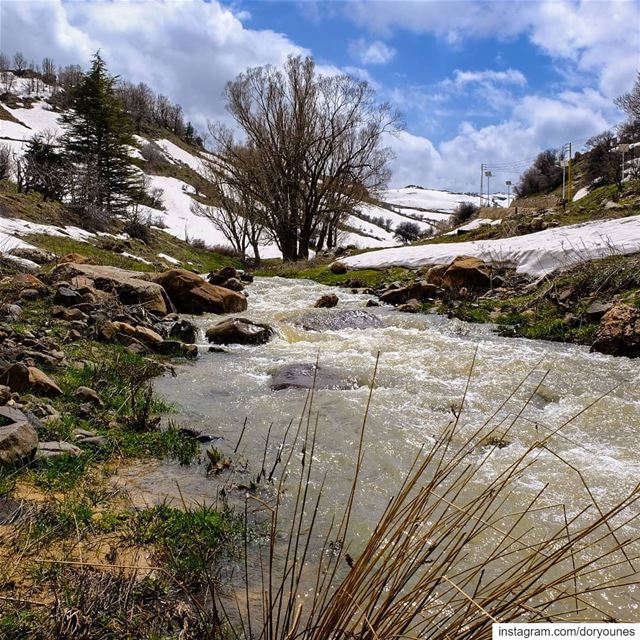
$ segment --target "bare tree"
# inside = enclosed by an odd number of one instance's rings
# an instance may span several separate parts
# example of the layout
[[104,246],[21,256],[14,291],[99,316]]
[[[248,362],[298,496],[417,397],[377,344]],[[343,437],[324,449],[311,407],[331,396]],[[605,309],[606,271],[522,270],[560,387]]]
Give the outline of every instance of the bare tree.
[[0,71],[8,71],[10,67],[10,61],[9,57],[5,54],[1,52],[0,53]]
[[42,78],[44,82],[51,85],[55,84],[56,80],[56,67],[54,62],[52,58],[46,57],[42,61]]
[[[265,218],[263,208],[260,202],[256,200],[250,191],[236,189],[231,184],[229,173],[222,162],[212,159],[205,164],[205,174],[212,187],[216,206],[206,206],[194,201],[192,211],[196,214],[206,218],[220,231],[238,254],[245,255],[249,246],[252,249],[256,263],[260,263],[260,247],[264,245],[268,238],[264,223]],[[249,154],[249,149],[244,151]]]
[[27,60],[22,53],[19,51],[14,54],[13,62],[14,64],[14,69],[17,75],[22,75],[27,68],[28,64]]
[[10,147],[5,142],[0,145],[0,180],[9,179],[12,175],[14,167],[14,156]]
[[626,113],[627,119],[619,128],[620,141],[635,142],[640,139],[640,72],[638,72],[636,79],[631,91],[623,94],[616,98],[615,103],[618,107]]
[[230,129],[220,126],[209,126],[216,151],[224,161],[224,179],[235,190],[260,205],[264,225],[270,230],[285,260],[308,258],[311,239],[317,234],[335,234],[340,224],[367,192],[376,192],[388,182],[390,150],[382,146],[384,133],[398,130],[401,117],[387,105],[376,103],[373,90],[367,83],[348,76],[322,76],[317,73],[312,58],[290,57],[282,70],[269,66],[253,68],[241,74],[226,86],[227,108],[244,133],[244,141],[239,143]]

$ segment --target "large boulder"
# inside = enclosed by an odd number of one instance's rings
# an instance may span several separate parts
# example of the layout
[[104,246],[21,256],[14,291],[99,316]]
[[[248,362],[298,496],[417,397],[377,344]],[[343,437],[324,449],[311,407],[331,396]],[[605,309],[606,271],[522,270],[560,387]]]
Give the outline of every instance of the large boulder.
[[32,457],[36,450],[38,445],[38,437],[36,432],[32,425],[25,419],[0,426],[0,465],[12,464],[24,459]]
[[268,342],[274,332],[268,325],[253,322],[243,318],[229,318],[208,328],[206,332],[206,337],[209,342],[217,344],[262,344]]
[[62,391],[52,379],[39,369],[35,367],[28,367],[29,377],[29,388],[44,395],[62,395]]
[[12,392],[23,393],[29,386],[30,376],[28,367],[21,363],[15,363],[6,368],[0,374],[0,384],[9,387]]
[[208,283],[219,286],[223,284],[230,279],[238,279],[238,272],[234,267],[228,266],[215,271],[210,272],[207,277]]
[[346,265],[343,262],[337,261],[330,265],[329,269],[332,274],[339,275],[346,274],[348,269]]
[[340,310],[320,311],[308,312],[296,320],[296,324],[309,331],[319,331],[332,330],[336,331],[349,328],[358,329],[362,329],[375,328],[383,326],[382,321],[375,315],[363,309],[344,309]]
[[383,292],[379,297],[381,301],[390,304],[403,304],[413,299],[418,300],[431,299],[435,298],[438,290],[437,286],[433,284],[425,282],[415,282],[408,285],[394,288],[390,288]]
[[351,378],[346,377],[339,372],[320,365],[309,363],[298,363],[283,366],[272,372],[271,386],[272,390],[281,390],[290,388],[307,389],[353,389],[357,387],[357,381]]
[[162,286],[150,280],[150,274],[141,272],[131,271],[109,266],[100,266],[88,264],[73,263],[60,264],[51,273],[50,278],[54,280],[66,280],[70,281],[76,278],[75,282],[84,286],[105,292],[113,292],[123,304],[132,305],[139,305],[151,312],[161,315],[165,315],[172,310],[172,305],[170,300]]
[[489,265],[478,258],[467,256],[460,256],[455,259],[447,268],[442,276],[441,285],[443,288],[454,289],[465,287],[469,289],[488,288],[491,284],[491,271]]
[[26,273],[15,274],[11,279],[10,285],[13,290],[20,292],[24,290],[36,290],[38,293],[43,294],[47,293],[47,286],[38,278],[35,275]]
[[197,275],[183,269],[173,269],[154,276],[153,281],[163,287],[178,312],[194,314],[211,313],[235,313],[245,311],[247,307],[247,301],[244,296],[229,289],[210,284]]
[[590,350],[616,356],[626,356],[631,358],[640,357],[640,309],[631,306],[623,303],[617,303],[603,316]]

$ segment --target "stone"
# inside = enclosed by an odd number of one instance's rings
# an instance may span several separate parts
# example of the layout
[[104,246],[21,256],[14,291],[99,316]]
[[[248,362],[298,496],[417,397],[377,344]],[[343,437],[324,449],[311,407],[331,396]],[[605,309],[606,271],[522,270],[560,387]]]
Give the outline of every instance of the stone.
[[490,267],[480,259],[468,256],[460,256],[453,261],[447,268],[442,277],[441,286],[445,288],[452,289],[466,287],[470,289],[487,288],[491,285],[491,274]]
[[196,358],[198,350],[197,345],[189,344],[185,344],[177,340],[164,340],[163,342],[154,346],[154,351],[162,355],[177,357],[184,357],[192,359]]
[[41,297],[41,293],[36,289],[24,289],[20,291],[19,298],[21,300],[33,300],[37,299]]
[[398,307],[399,311],[407,313],[416,313],[421,311],[421,305],[419,301],[415,298],[410,300],[406,303]]
[[195,343],[197,340],[197,328],[195,324],[185,319],[181,319],[173,323],[168,332],[168,336],[172,338],[176,338],[186,343],[191,344]]
[[141,355],[145,354],[149,351],[145,346],[140,343],[136,341],[132,341],[126,348],[127,352],[134,355]]
[[239,276],[238,276],[241,282],[244,283],[248,284],[253,283],[254,279],[254,275],[244,272],[239,272]]
[[80,294],[75,290],[68,287],[63,286],[58,288],[54,297],[54,303],[66,307],[70,307],[80,303],[82,298],[81,294]]
[[54,381],[47,375],[39,369],[35,367],[28,367],[29,377],[29,388],[46,395],[62,395],[62,391]]
[[590,350],[616,356],[625,356],[631,358],[640,357],[640,309],[631,306],[624,303],[617,303],[603,316]]
[[23,393],[29,386],[30,379],[29,368],[25,365],[21,363],[15,363],[0,373],[0,384],[9,387],[12,392]]
[[243,318],[229,318],[208,328],[205,335],[207,339],[210,343],[221,344],[262,344],[268,342],[274,334],[273,330],[268,325],[253,322]]
[[379,297],[381,301],[387,304],[402,304],[411,299],[421,299],[422,295],[422,285],[419,283],[412,283],[408,285],[399,287],[389,288],[382,293]]
[[238,279],[238,273],[236,269],[230,266],[226,266],[216,271],[211,271],[207,277],[207,281],[211,284],[216,285],[221,285],[230,279]]
[[163,342],[162,336],[155,331],[146,327],[142,326],[137,326],[133,334],[133,337],[145,343],[152,345],[157,345]]
[[366,304],[365,306],[368,308],[375,307],[379,307],[380,305],[378,302],[372,299],[369,299]]
[[448,265],[435,265],[428,270],[426,274],[425,279],[426,283],[428,283],[438,287],[442,286],[442,278],[448,267]]
[[88,445],[94,448],[102,448],[108,446],[111,440],[106,436],[90,436],[80,440],[80,443],[84,445]]
[[91,402],[98,405],[102,405],[103,404],[99,396],[96,391],[88,387],[84,386],[79,386],[74,393],[74,396],[85,402]]
[[[173,310],[170,300],[162,286],[150,280],[154,274],[124,270],[116,267],[74,263],[60,264],[53,270],[51,276],[53,278],[65,278],[77,282],[76,278],[83,277],[82,283],[83,287],[90,287],[102,295],[109,294],[116,295],[121,302],[126,305],[138,305],[153,313],[163,316]],[[83,301],[78,299],[78,303]]]
[[357,387],[357,380],[346,378],[339,372],[328,368],[322,365],[317,365],[310,363],[299,363],[286,365],[277,369],[272,374],[270,389],[281,390],[292,388],[303,389],[353,389]]
[[221,286],[227,289],[238,292],[242,291],[245,288],[241,281],[237,278],[230,278],[220,285]]
[[39,278],[32,274],[21,273],[15,275],[11,278],[10,285],[12,289],[19,291],[27,289],[33,289],[42,294],[46,294],[48,290],[47,286]]
[[154,282],[162,286],[178,312],[195,314],[210,313],[233,313],[245,311],[247,307],[247,299],[241,294],[222,287],[213,285],[205,281],[197,275],[182,269],[173,269],[154,276]]
[[336,275],[346,274],[348,269],[346,265],[343,262],[337,261],[331,264],[329,268],[330,272]]
[[54,254],[41,250],[35,247],[19,247],[11,250],[11,255],[20,258],[32,261],[40,265],[52,262],[55,258]]
[[49,441],[38,443],[35,457],[37,459],[58,457],[66,455],[72,455],[77,456],[81,454],[82,450],[78,447],[70,443],[63,441]]
[[18,422],[14,422],[0,427],[0,464],[6,465],[16,463],[24,459],[31,458],[36,450],[38,445],[38,437],[36,432],[26,419]]
[[8,322],[17,322],[22,318],[23,312],[22,308],[16,304],[2,304],[0,307],[0,316]]
[[12,392],[9,386],[4,385],[0,385],[0,406],[4,406],[11,400]]
[[300,317],[295,322],[305,330],[314,331],[336,330],[349,329],[362,329],[375,328],[383,326],[383,322],[375,315],[363,309],[341,309],[328,312],[315,311],[307,313]]
[[338,305],[339,299],[337,295],[333,294],[324,294],[315,302],[314,307],[317,308],[332,308]]
[[589,322],[599,322],[606,313],[613,307],[613,303],[605,303],[597,301],[593,302],[586,308],[585,313],[586,317]]
[[84,321],[88,319],[88,315],[84,313],[78,308],[73,308],[69,309],[64,309],[62,316],[64,320],[69,321]]

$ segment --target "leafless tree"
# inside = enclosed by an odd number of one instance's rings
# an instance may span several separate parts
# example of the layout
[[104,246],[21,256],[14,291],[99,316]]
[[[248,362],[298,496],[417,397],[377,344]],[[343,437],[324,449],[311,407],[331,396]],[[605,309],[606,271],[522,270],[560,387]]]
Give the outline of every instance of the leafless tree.
[[615,104],[627,114],[627,120],[619,128],[619,135],[621,140],[629,142],[635,142],[640,140],[640,72],[638,72],[634,85],[630,91],[621,95],[615,100]]
[[8,179],[12,176],[14,165],[14,156],[10,147],[5,142],[0,145],[0,180]]
[[311,240],[314,236],[335,237],[340,224],[367,192],[374,192],[386,185],[389,175],[390,150],[382,146],[384,133],[397,131],[401,123],[399,115],[387,105],[377,103],[372,89],[367,83],[348,76],[323,76],[318,74],[312,58],[290,57],[282,70],[269,66],[253,68],[241,74],[226,86],[227,109],[244,132],[244,139],[240,144],[231,129],[221,126],[209,126],[216,153],[223,159],[224,171],[221,177],[236,191],[260,206],[263,223],[269,230],[286,260],[308,258]]
[[56,80],[56,67],[54,62],[50,57],[45,57],[42,61],[42,77],[44,82],[51,85],[55,84]]
[[260,263],[260,249],[269,238],[264,223],[265,217],[261,203],[255,199],[250,191],[236,189],[230,183],[229,174],[222,162],[212,158],[205,164],[205,175],[211,185],[215,200],[215,206],[205,206],[195,200],[192,206],[192,211],[197,215],[207,218],[224,236],[239,255],[246,255],[248,247],[252,249],[256,263]]
[[0,71],[0,92],[4,94],[11,93],[13,87],[15,83],[15,75],[10,71]]
[[22,75],[27,68],[28,64],[27,60],[22,53],[19,51],[14,54],[13,62],[14,64],[14,69],[17,75]]
[[8,71],[10,67],[10,61],[9,57],[5,54],[1,52],[0,53],[0,71]]

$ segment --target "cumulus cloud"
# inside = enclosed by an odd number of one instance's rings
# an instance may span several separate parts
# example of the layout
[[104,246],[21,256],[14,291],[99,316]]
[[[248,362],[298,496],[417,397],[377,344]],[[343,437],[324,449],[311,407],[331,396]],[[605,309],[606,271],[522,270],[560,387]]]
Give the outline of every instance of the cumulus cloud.
[[396,53],[395,49],[378,40],[372,42],[368,42],[363,39],[359,39],[352,42],[349,47],[349,51],[350,55],[364,65],[382,65],[386,64],[392,60]]
[[527,84],[527,80],[520,70],[510,69],[503,71],[486,70],[480,71],[473,71],[455,70],[453,79],[448,79],[442,82],[442,86],[452,86],[461,87],[472,83],[485,84],[502,84],[522,86]]
[[63,2],[59,0],[34,1],[27,2],[5,2],[0,6],[2,29],[2,49],[9,52],[21,50],[37,60],[45,56],[53,57],[58,64],[79,63],[87,67],[92,53],[99,49],[107,62],[110,70],[133,82],[144,82],[184,106],[188,116],[203,128],[208,119],[224,119],[226,115],[222,95],[226,83],[248,67],[266,64],[280,65],[288,55],[309,53],[284,36],[269,30],[250,30],[242,24],[243,14],[237,14],[215,1],[192,0],[118,3],[116,8],[112,2]]

